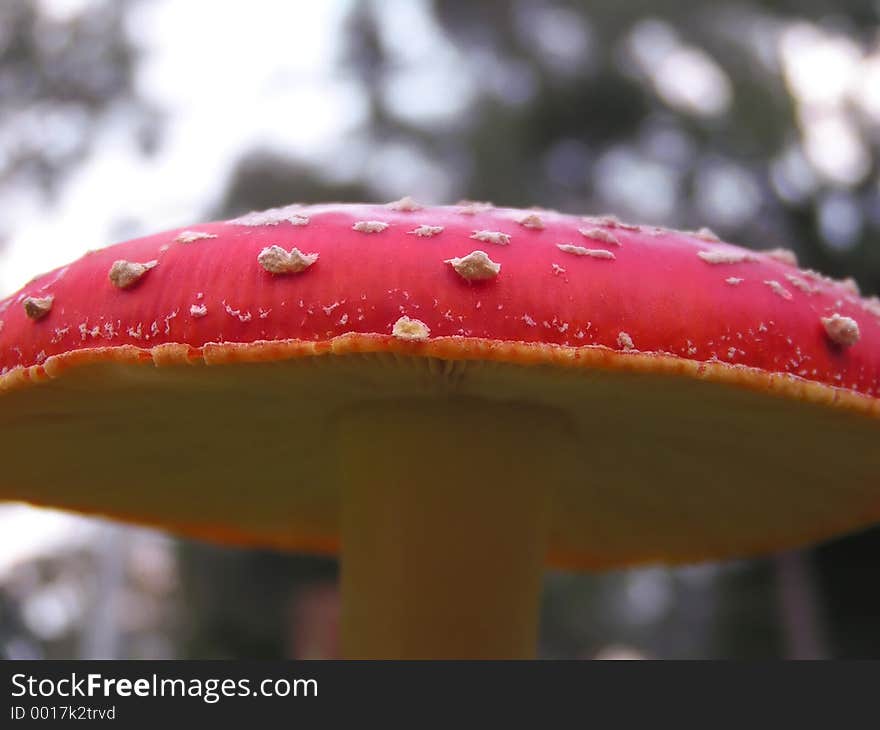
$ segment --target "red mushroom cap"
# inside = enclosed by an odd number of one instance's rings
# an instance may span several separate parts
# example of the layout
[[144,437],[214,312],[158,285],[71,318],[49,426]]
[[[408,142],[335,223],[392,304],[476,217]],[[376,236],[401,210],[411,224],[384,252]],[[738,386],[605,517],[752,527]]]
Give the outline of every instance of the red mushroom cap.
[[[134,424],[149,410],[152,389],[168,389],[171,410],[181,391],[223,394],[238,412],[246,411],[251,374],[261,379],[256,398],[284,389],[284,363],[299,363],[296,379],[338,394],[304,410],[313,418],[368,382],[393,380],[385,365],[358,368],[368,353],[397,356],[396,362],[463,363],[459,385],[442,385],[484,398],[536,400],[569,409],[582,432],[590,472],[622,482],[619,497],[591,489],[582,510],[573,496],[560,516],[551,553],[557,564],[614,565],[649,559],[684,560],[757,551],[823,537],[880,519],[876,445],[880,430],[880,300],[861,298],[853,285],[799,269],[785,251],[754,252],[719,241],[707,230],[691,233],[622,223],[610,217],[582,217],[471,204],[428,208],[407,199],[391,205],[296,205],[152,235],[91,252],[78,261],[35,279],[0,305],[0,435],[31,458],[40,451],[27,438],[59,450],[66,423],[82,413],[112,448],[121,448],[106,429],[127,407]],[[334,549],[333,499],[311,496],[274,511],[319,514],[298,538],[263,509],[235,510],[225,497],[207,511],[186,498],[170,512],[162,500],[107,498],[99,442],[69,450],[79,466],[25,463],[12,450],[0,481],[0,495],[145,521],[204,536],[274,545]],[[158,453],[169,444],[151,441],[121,477],[137,494],[150,494],[158,470],[178,488],[195,470],[172,471]],[[266,459],[260,445],[249,442],[247,421],[240,425],[241,452]],[[405,374],[400,390],[439,393]],[[319,433],[299,429],[304,449],[314,448]],[[737,514],[749,523],[727,531],[718,525]],[[193,417],[190,438],[204,447],[197,430],[210,426]],[[770,482],[758,489],[747,478],[761,469]],[[310,464],[307,477],[320,484],[320,464]],[[801,500],[803,515],[792,517],[791,502]],[[603,414],[599,425],[589,422],[590,409]],[[772,495],[774,479],[786,481],[784,490]],[[665,491],[662,496],[650,487],[655,478]],[[591,529],[603,539],[580,539]],[[467,370],[474,361],[493,367]],[[106,409],[121,409],[102,423]]]

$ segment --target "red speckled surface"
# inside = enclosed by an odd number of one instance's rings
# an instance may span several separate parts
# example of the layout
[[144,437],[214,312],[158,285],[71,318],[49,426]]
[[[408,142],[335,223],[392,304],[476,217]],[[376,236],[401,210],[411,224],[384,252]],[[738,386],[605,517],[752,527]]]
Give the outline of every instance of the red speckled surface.
[[[849,286],[814,276],[759,252],[746,262],[711,264],[697,256],[700,251],[742,251],[697,235],[540,211],[471,208],[454,206],[402,211],[383,205],[333,205],[292,207],[266,217],[276,223],[250,226],[224,221],[191,226],[122,243],[89,254],[70,265],[35,279],[0,305],[0,370],[39,365],[49,357],[75,350],[129,345],[147,349],[163,343],[183,343],[197,348],[207,343],[285,340],[325,341],[349,332],[391,336],[393,324],[403,315],[421,321],[430,328],[430,339],[453,336],[578,347],[595,345],[621,351],[630,339],[635,351],[748,366],[772,373],[785,373],[875,398],[880,394],[880,302],[857,297]],[[320,255],[316,263],[298,274],[271,275],[258,264],[257,254],[271,244]],[[482,250],[502,268],[496,278],[480,282],[466,281],[444,260]],[[107,279],[110,266],[117,260],[159,263],[131,288],[119,289]],[[849,348],[833,343],[820,320],[837,313],[858,323],[859,340]],[[39,321],[27,317],[22,303],[25,297],[54,297],[51,311]],[[558,243],[612,251],[614,260],[564,253]],[[476,230],[509,233],[508,246],[470,238]],[[612,234],[620,244],[585,237],[579,230],[599,228]],[[387,229],[371,233],[352,230],[357,221],[387,222]],[[216,235],[184,244],[174,239],[183,230]],[[420,225],[443,226],[443,231],[427,238],[408,233]],[[538,215],[543,228],[528,227],[517,222],[527,215]],[[307,216],[308,224],[292,225],[284,216]],[[204,317],[191,314],[193,305],[206,307]]]

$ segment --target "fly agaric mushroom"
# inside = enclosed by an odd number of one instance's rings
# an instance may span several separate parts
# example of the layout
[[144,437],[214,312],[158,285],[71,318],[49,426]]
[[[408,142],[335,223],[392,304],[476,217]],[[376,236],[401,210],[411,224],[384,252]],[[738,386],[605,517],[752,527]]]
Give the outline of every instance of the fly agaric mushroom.
[[[0,434],[3,443],[0,497],[145,523],[206,540],[342,555],[343,649],[349,657],[522,657],[534,653],[541,573],[545,566],[598,569],[652,562],[676,563],[750,555],[824,539],[880,521],[880,302],[859,297],[851,286],[793,266],[791,260],[734,247],[709,235],[627,225],[609,217],[584,218],[471,204],[434,208],[400,204],[292,206],[136,239],[88,254],[73,264],[35,279],[0,305]],[[117,262],[143,262],[135,284],[120,287],[107,277]]]

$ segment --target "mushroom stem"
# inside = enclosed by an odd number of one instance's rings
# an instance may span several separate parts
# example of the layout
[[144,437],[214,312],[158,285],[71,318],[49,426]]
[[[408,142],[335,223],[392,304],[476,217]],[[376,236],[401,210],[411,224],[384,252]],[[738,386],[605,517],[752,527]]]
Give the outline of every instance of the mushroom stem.
[[570,465],[571,438],[566,420],[555,411],[455,397],[441,402],[412,401],[371,405],[343,415],[339,426],[340,463],[343,492],[342,523],[342,649],[347,658],[527,658],[535,655],[540,591],[554,487]]

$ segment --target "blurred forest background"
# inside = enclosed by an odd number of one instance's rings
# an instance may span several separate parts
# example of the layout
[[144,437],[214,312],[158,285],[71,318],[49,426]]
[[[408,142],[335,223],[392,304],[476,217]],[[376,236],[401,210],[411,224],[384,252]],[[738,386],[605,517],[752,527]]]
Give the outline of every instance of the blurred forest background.
[[[575,213],[610,213],[642,222],[689,228],[707,225],[728,240],[757,248],[786,247],[796,251],[802,266],[857,280],[867,295],[880,290],[880,3],[876,0],[757,0],[659,3],[558,0],[473,1],[435,0],[189,2],[164,0],[1,0],[0,19],[0,296],[9,293],[35,274],[107,243],[173,226],[297,201],[350,200],[386,201],[408,194],[423,202],[448,203],[465,197],[514,206],[540,205]],[[155,533],[12,506],[0,506],[0,657],[334,657],[337,614],[335,562],[181,542]],[[804,552],[755,561],[591,575],[549,574],[544,597],[540,654],[547,657],[642,656],[663,658],[880,657],[880,528]]]

